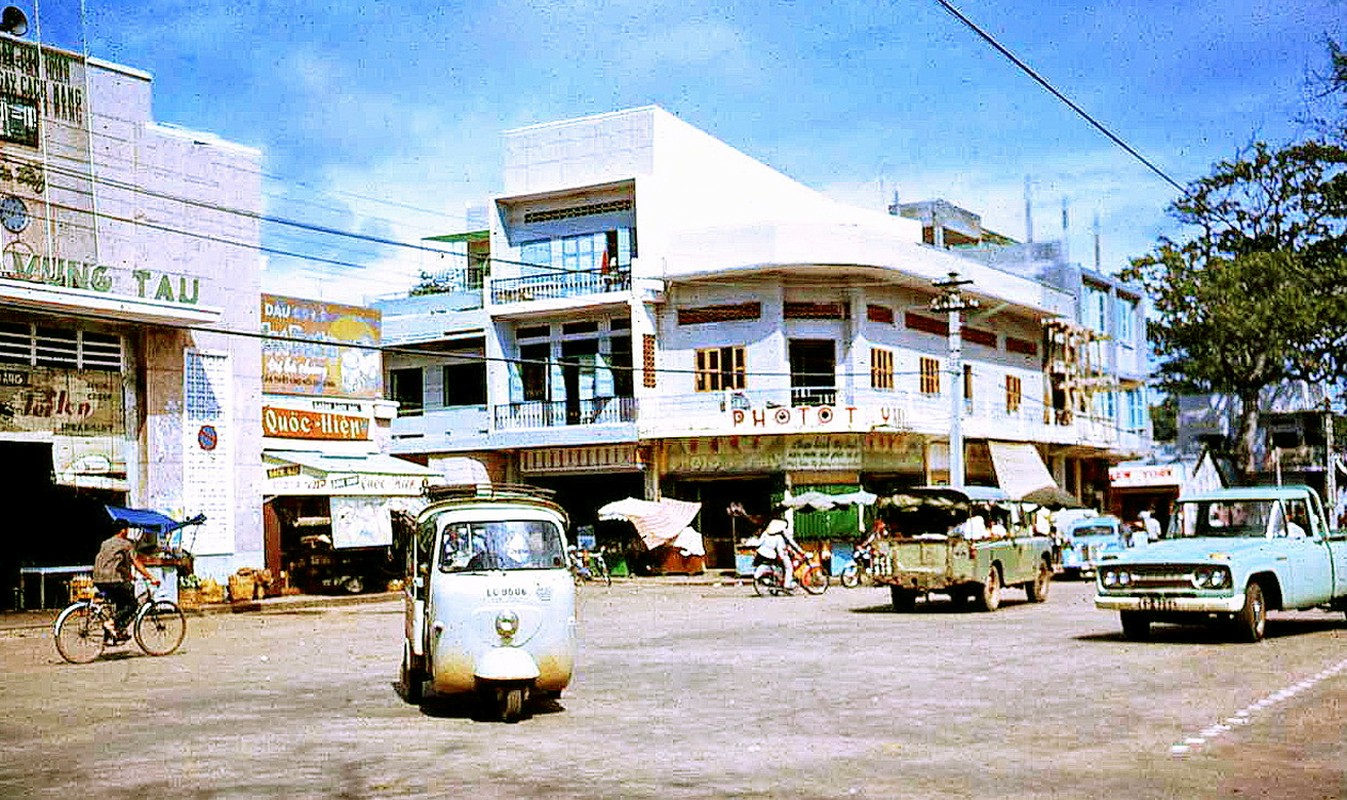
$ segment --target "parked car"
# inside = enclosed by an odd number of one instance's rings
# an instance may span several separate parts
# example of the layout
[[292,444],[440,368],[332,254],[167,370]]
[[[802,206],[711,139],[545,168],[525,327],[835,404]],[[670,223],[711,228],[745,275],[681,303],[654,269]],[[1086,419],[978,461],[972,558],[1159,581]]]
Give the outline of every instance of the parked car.
[[1061,544],[1060,562],[1065,577],[1080,577],[1092,575],[1096,572],[1099,562],[1104,556],[1120,554],[1130,547],[1144,543],[1144,534],[1137,536],[1118,518],[1109,514],[1075,519],[1058,530]]
[[1167,534],[1158,542],[1109,557],[1098,567],[1095,604],[1101,610],[1118,612],[1124,636],[1131,639],[1146,639],[1153,623],[1199,624],[1226,623],[1240,640],[1254,642],[1263,639],[1267,611],[1320,608],[1340,613],[1347,610],[1347,537],[1329,527],[1318,495],[1307,486],[1256,486],[1230,488],[1180,497]]

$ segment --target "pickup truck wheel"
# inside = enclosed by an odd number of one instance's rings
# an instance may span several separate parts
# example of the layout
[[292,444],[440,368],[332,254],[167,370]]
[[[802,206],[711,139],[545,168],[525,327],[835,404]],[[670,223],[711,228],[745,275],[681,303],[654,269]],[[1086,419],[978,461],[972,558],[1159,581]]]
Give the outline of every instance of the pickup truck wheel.
[[398,689],[404,701],[410,704],[420,704],[424,698],[424,684],[425,676],[423,671],[414,665],[409,643],[404,640],[403,656],[399,674]]
[[1149,638],[1151,620],[1146,614],[1134,611],[1120,611],[1120,618],[1121,625],[1125,638],[1136,641],[1142,641]]
[[1235,622],[1236,632],[1240,640],[1247,642],[1257,642],[1263,639],[1265,631],[1266,613],[1266,605],[1264,596],[1261,586],[1256,583],[1251,583],[1246,587],[1244,607],[1235,615]]
[[1038,573],[1034,580],[1024,585],[1029,602],[1041,603],[1047,600],[1051,580],[1053,573],[1050,565],[1045,562],[1040,565]]
[[1000,604],[1001,586],[999,573],[995,566],[991,566],[985,582],[981,585],[981,589],[977,597],[977,604],[980,609],[989,612],[997,610]]
[[893,608],[897,612],[911,612],[915,607],[917,593],[895,586],[891,588],[891,600]]

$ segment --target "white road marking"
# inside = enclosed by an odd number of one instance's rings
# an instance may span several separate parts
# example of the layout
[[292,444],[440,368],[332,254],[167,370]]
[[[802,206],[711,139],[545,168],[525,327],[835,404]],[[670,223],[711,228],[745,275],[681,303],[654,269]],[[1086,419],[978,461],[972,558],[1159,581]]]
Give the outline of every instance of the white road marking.
[[1274,692],[1227,717],[1224,721],[1215,723],[1201,730],[1199,734],[1186,737],[1179,743],[1172,745],[1168,750],[1173,757],[1187,755],[1213,739],[1231,730],[1233,726],[1249,724],[1254,715],[1315,686],[1322,681],[1347,669],[1347,658],[1307,678]]

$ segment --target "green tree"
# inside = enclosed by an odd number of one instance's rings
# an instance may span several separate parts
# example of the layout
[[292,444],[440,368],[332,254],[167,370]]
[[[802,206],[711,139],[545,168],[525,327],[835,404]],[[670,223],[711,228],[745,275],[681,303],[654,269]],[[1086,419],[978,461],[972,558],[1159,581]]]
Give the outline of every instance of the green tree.
[[1152,422],[1154,442],[1174,442],[1177,438],[1177,420],[1178,404],[1176,395],[1168,395],[1158,404],[1150,406],[1150,417]]
[[1334,380],[1347,377],[1347,279],[1344,228],[1347,223],[1347,150],[1331,142],[1306,141],[1279,148],[1258,141],[1230,160],[1217,163],[1210,174],[1191,183],[1186,194],[1171,204],[1169,211],[1192,232],[1184,240],[1161,239],[1153,252],[1134,260],[1122,277],[1143,283],[1156,311],[1147,328],[1160,363],[1160,389],[1170,392],[1214,392],[1233,395],[1241,401],[1242,414],[1234,450],[1246,476],[1256,472],[1254,437],[1258,429],[1258,397],[1263,388],[1289,379]]

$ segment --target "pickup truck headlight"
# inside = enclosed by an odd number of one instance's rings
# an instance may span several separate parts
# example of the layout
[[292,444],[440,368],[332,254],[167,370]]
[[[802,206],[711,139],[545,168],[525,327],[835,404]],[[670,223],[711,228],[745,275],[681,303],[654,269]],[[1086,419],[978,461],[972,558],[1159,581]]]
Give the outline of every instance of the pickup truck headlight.
[[1132,575],[1128,570],[1117,568],[1109,568],[1100,571],[1100,581],[1105,588],[1125,588],[1131,585],[1132,581]]
[[1200,566],[1194,569],[1192,576],[1192,584],[1199,589],[1221,589],[1231,586],[1231,576],[1227,567],[1221,566]]

